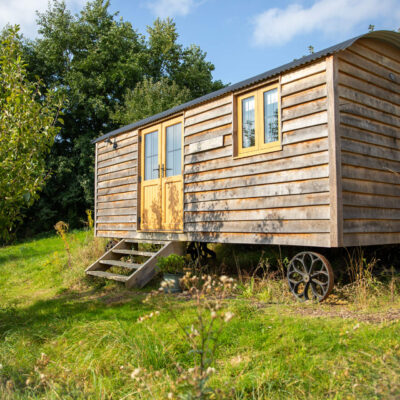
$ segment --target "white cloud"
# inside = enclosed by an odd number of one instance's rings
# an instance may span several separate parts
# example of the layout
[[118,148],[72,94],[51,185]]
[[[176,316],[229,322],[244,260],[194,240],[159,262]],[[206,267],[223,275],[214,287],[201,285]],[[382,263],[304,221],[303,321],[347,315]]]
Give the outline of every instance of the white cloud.
[[358,24],[364,22],[366,31],[369,24],[374,24],[375,19],[381,17],[398,21],[400,17],[398,0],[317,0],[311,7],[306,8],[299,4],[292,4],[283,9],[277,8],[273,8],[269,9],[255,17],[254,22],[253,40],[255,45],[263,46],[264,45],[270,46],[283,44],[288,42],[294,37],[298,35],[313,33],[334,34],[349,33]]
[[[19,24],[21,28],[21,32],[26,36],[32,38],[37,35],[36,14],[37,10],[41,12],[45,11],[47,9],[49,0],[0,0],[0,30],[8,23],[13,24]],[[68,8],[75,12],[85,3],[85,0],[70,0],[66,2]]]
[[157,0],[148,3],[147,5],[150,10],[157,16],[161,18],[171,17],[178,16],[184,16],[190,13],[198,4],[193,0]]

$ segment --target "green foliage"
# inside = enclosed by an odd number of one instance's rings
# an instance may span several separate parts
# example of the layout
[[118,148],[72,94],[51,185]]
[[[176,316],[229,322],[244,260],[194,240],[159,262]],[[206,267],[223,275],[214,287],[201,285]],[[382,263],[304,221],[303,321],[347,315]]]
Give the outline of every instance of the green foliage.
[[95,0],[88,2],[79,15],[72,15],[63,1],[53,0],[46,12],[38,14],[39,39],[25,45],[30,73],[41,77],[49,87],[56,87],[58,92],[65,94],[68,104],[64,111],[64,125],[46,162],[53,173],[40,198],[30,210],[26,223],[27,228],[34,231],[49,230],[60,219],[67,221],[74,229],[85,216],[85,210],[93,205],[94,148],[91,141],[100,135],[116,128],[120,125],[129,123],[222,87],[222,82],[212,80],[213,63],[206,61],[206,53],[196,46],[185,48],[177,43],[178,37],[175,24],[170,20],[156,20],[153,26],[148,28],[148,36],[141,35],[130,24],[109,11],[109,0]]
[[27,78],[26,66],[22,57],[23,53],[22,42],[18,26],[7,28],[2,35],[3,39],[0,46],[0,201],[0,239],[8,240],[12,231],[21,220],[24,208],[31,205],[44,185],[47,175],[45,156],[49,151],[59,130],[56,125],[59,109],[61,105],[61,98],[55,91],[49,90],[43,97],[41,82],[30,82]]
[[137,121],[183,103],[190,99],[190,93],[188,88],[180,88],[175,82],[171,82],[165,77],[161,77],[159,81],[154,81],[154,78],[145,79],[136,86],[134,90],[128,90],[124,97],[123,105],[117,107],[117,111],[113,114],[113,118],[117,123],[128,124]]
[[184,266],[186,265],[186,261],[184,257],[175,254],[171,254],[165,257],[159,257],[157,261],[157,266],[160,270],[161,272],[165,273],[169,273],[173,274],[178,273],[182,273],[183,271]]

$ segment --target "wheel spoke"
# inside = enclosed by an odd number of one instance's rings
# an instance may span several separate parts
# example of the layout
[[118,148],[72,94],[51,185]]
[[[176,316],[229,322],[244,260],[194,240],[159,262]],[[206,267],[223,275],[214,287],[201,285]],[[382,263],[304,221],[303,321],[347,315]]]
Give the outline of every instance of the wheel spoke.
[[329,274],[325,271],[321,270],[321,271],[314,272],[311,276],[311,278],[313,278],[318,275],[322,275],[321,274],[329,277]]
[[329,282],[325,282],[325,283],[320,281],[316,279],[312,279],[312,282],[322,287],[328,285]]
[[[321,296],[317,291],[315,287],[314,282],[311,282],[311,288],[314,295],[317,299],[321,299],[323,296],[323,295]],[[324,291],[323,292],[324,294]]]
[[290,278],[288,278],[288,281],[294,284],[300,283],[304,281],[302,279],[299,281],[294,280]]

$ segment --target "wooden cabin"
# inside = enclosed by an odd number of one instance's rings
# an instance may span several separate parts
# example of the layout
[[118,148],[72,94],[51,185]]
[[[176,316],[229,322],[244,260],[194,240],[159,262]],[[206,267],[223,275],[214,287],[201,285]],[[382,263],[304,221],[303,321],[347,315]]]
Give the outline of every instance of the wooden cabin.
[[340,247],[400,243],[400,34],[389,31],[376,31],[352,39],[132,124],[113,131],[95,140],[95,236],[136,240],[159,240],[266,244],[329,247]]

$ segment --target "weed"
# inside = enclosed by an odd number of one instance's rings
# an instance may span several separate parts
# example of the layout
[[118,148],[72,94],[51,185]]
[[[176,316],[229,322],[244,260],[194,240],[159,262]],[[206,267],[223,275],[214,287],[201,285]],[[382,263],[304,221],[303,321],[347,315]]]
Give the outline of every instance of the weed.
[[69,225],[63,221],[60,221],[56,223],[54,227],[58,236],[61,238],[64,244],[64,247],[68,257],[68,266],[71,267],[72,265],[71,253],[70,246],[67,235],[69,227]]

